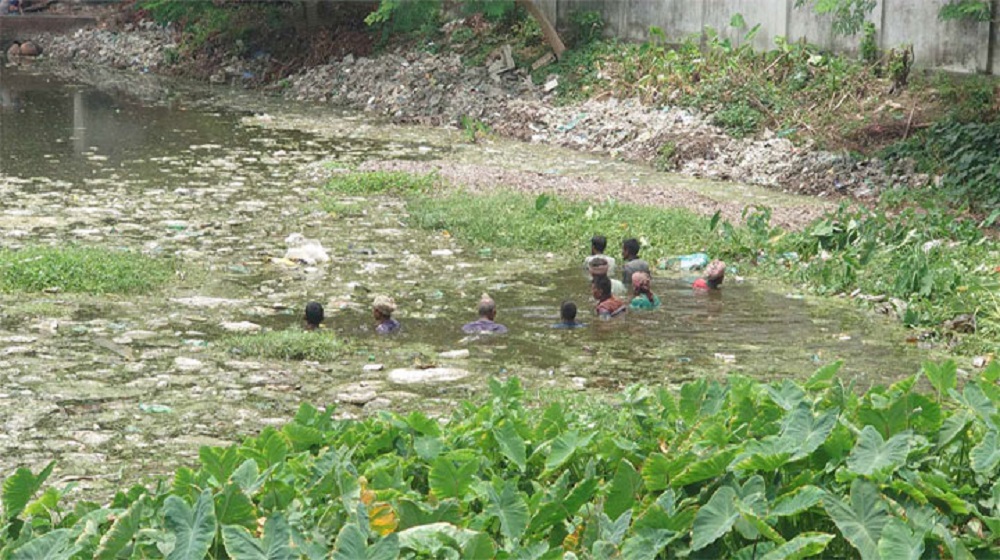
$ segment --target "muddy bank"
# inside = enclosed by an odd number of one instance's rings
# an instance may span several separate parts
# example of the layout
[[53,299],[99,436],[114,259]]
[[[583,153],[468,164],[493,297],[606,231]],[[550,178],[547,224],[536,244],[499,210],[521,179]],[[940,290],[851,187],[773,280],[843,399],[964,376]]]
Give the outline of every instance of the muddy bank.
[[[650,163],[692,176],[761,185],[786,192],[835,197],[875,198],[887,187],[924,185],[928,177],[913,173],[892,173],[877,159],[858,161],[848,155],[819,151],[808,145],[799,146],[768,131],[752,139],[734,139],[709,123],[708,116],[673,107],[655,108],[631,100],[603,99],[570,106],[557,106],[553,94],[533,84],[523,68],[492,75],[486,66],[468,66],[457,54],[436,54],[409,51],[387,53],[373,58],[349,56],[307,69],[267,87],[290,101],[326,103],[353,108],[397,122],[442,126],[461,126],[463,118],[481,122],[497,133],[529,142],[563,146],[591,153],[608,154],[621,159]],[[143,72],[164,72],[170,67],[167,61],[175,47],[171,32],[146,24],[132,25],[120,32],[89,30],[66,36],[40,37],[48,59],[90,63]],[[212,75],[212,82],[251,85],[269,63],[266,54],[249,59],[228,57]]]

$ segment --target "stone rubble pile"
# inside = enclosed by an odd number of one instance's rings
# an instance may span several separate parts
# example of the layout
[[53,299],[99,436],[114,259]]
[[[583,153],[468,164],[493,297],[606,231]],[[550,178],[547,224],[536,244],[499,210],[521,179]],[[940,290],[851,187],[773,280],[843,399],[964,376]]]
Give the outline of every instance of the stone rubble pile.
[[[326,102],[351,107],[399,122],[438,126],[468,126],[480,121],[499,134],[533,142],[558,145],[648,163],[693,176],[762,185],[790,192],[825,196],[848,195],[860,198],[874,197],[891,186],[916,186],[926,184],[928,177],[910,172],[893,174],[877,159],[858,161],[847,155],[820,151],[809,145],[799,146],[768,131],[753,138],[735,139],[711,124],[705,115],[674,107],[655,108],[632,100],[605,99],[588,101],[570,106],[557,106],[553,93],[531,83],[525,69],[511,69],[496,60],[478,67],[467,66],[458,54],[435,54],[418,51],[399,51],[372,58],[347,56],[324,65],[309,68],[271,87],[281,90],[287,100]],[[84,30],[67,37],[51,36],[43,41],[46,57],[75,60],[142,71],[155,71],[165,64],[166,51],[177,48],[171,31],[144,24],[122,33],[99,30]],[[213,76],[211,81],[237,83],[260,74],[261,60],[229,58]]]

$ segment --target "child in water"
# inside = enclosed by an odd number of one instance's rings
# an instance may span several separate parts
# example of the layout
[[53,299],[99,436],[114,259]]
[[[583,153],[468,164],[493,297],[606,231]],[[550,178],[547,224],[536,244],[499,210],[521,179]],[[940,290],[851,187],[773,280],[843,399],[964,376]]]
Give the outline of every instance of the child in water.
[[634,296],[630,303],[630,308],[635,309],[654,309],[660,306],[660,299],[651,292],[651,278],[649,274],[644,272],[635,272],[632,276],[632,281]]
[[373,316],[377,324],[375,330],[377,334],[391,334],[399,331],[401,327],[400,322],[392,318],[392,313],[396,310],[396,306],[393,300],[389,296],[380,295],[375,297],[373,304]]
[[726,266],[723,261],[716,259],[709,263],[705,270],[705,274],[703,278],[697,279],[692,286],[695,290],[714,290],[719,289],[724,279]]
[[305,322],[305,330],[310,331],[317,330],[324,319],[324,311],[323,306],[319,303],[314,301],[308,303],[305,308],[305,312],[304,316]]
[[561,321],[562,322],[552,325],[552,328],[559,329],[571,329],[583,327],[587,325],[576,321],[577,307],[575,303],[571,301],[566,301],[562,303],[560,311]]

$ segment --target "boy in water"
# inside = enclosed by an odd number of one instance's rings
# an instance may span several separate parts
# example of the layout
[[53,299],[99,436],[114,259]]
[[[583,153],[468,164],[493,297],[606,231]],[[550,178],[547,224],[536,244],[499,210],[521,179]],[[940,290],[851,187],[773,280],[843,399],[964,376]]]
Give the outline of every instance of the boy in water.
[[605,237],[600,235],[596,235],[591,238],[591,255],[585,259],[585,268],[589,270],[591,262],[597,258],[604,259],[608,267],[606,274],[613,277],[615,269],[615,259],[604,254],[607,242]]
[[373,316],[377,324],[375,330],[377,334],[391,334],[399,331],[402,325],[396,320],[392,318],[392,313],[396,310],[396,306],[393,300],[389,296],[379,295],[374,298],[373,305]]
[[656,295],[651,292],[651,279],[650,275],[644,272],[635,272],[632,276],[632,281],[634,296],[630,303],[630,308],[635,309],[654,309],[660,306],[660,300]]
[[481,297],[478,306],[478,310],[479,320],[465,324],[461,330],[467,334],[477,334],[481,333],[496,334],[503,334],[507,332],[507,327],[494,321],[496,314],[496,303],[489,295],[484,293]]
[[633,237],[624,241],[622,247],[622,253],[624,262],[623,267],[623,280],[624,285],[628,286],[632,285],[632,275],[636,272],[641,272],[650,273],[649,264],[645,261],[638,258],[640,247],[639,241]]
[[306,305],[304,317],[305,321],[305,330],[310,331],[317,330],[324,319],[324,311],[323,307],[320,303],[313,301]]
[[704,277],[696,280],[691,286],[696,290],[714,290],[719,289],[724,279],[726,266],[723,261],[716,259],[709,263],[705,270]]
[[606,276],[595,276],[592,282],[592,292],[593,296],[598,302],[596,306],[595,311],[599,317],[606,318],[616,316],[627,311],[628,307],[625,302],[612,295],[610,279]]
[[571,301],[566,301],[562,303],[560,311],[561,321],[562,322],[552,325],[552,328],[559,329],[571,329],[583,327],[587,325],[576,321],[577,307],[575,303]]

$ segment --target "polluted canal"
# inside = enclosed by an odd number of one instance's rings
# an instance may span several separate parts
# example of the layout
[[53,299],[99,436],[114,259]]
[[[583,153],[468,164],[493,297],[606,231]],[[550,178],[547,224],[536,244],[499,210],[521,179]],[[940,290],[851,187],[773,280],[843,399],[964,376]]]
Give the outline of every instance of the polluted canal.
[[[323,211],[321,185],[341,167],[399,160],[415,165],[432,161],[554,173],[629,176],[647,184],[684,182],[694,195],[713,186],[572,152],[548,150],[496,140],[476,146],[449,131],[393,127],[325,108],[285,106],[244,93],[212,92],[210,99],[163,87],[147,102],[119,82],[114,91],[42,74],[5,69],[0,84],[0,194],[0,238],[3,249],[82,246],[146,256],[173,270],[163,286],[139,295],[72,293],[54,285],[37,292],[0,293],[0,472],[57,461],[55,480],[78,481],[80,491],[96,496],[195,461],[200,444],[226,444],[291,418],[301,401],[335,408],[338,416],[360,416],[380,410],[446,412],[459,400],[481,396],[490,376],[519,376],[533,401],[545,401],[573,391],[605,399],[631,383],[662,385],[735,373],[766,379],[807,376],[822,364],[843,359],[842,375],[865,386],[912,374],[926,355],[904,343],[904,332],[883,318],[861,313],[843,302],[810,300],[782,287],[732,281],[712,296],[694,294],[683,275],[656,274],[652,288],[667,305],[656,311],[601,323],[588,314],[589,286],[581,265],[586,238],[574,254],[527,253],[467,245],[444,232],[411,228],[405,202],[391,197],[338,197],[338,212]],[[234,350],[230,337],[301,329],[302,308],[310,300],[322,302],[328,315],[321,333],[339,340],[335,356],[321,360],[267,359]],[[486,341],[465,339],[459,327],[475,318],[477,300],[486,291],[498,302],[498,321],[509,326],[510,334]],[[284,260],[286,238],[295,232],[322,243],[331,260],[310,266]],[[394,297],[403,329],[396,337],[375,335],[370,303],[377,293]],[[588,327],[569,331],[551,329],[563,299],[575,300]],[[731,201],[744,187],[729,185],[716,189]],[[747,189],[743,195],[767,202],[767,193]]]

